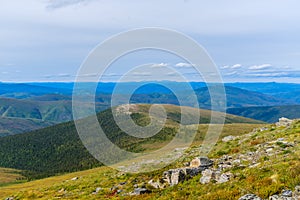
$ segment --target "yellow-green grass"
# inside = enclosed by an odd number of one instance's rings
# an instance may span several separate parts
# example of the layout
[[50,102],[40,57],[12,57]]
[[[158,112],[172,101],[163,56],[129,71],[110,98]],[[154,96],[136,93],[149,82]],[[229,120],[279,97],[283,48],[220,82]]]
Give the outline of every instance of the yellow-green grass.
[[[49,199],[57,197],[64,196],[64,192],[57,192],[64,188],[71,187],[71,190],[75,189],[74,199],[79,198],[83,198],[90,199],[99,197],[99,195],[105,196],[111,194],[110,188],[119,182],[125,181],[132,182],[136,178],[140,180],[142,179],[149,180],[154,177],[159,178],[161,175],[162,171],[157,171],[153,173],[148,173],[141,175],[135,174],[131,175],[127,174],[123,176],[116,176],[119,172],[106,167],[102,167],[94,169],[52,177],[40,180],[25,183],[6,186],[0,188],[0,198],[5,198],[12,195],[19,194],[16,196],[22,199],[30,199],[34,198],[41,199],[39,198]],[[241,135],[263,125],[261,124],[225,124],[220,139],[228,135]],[[200,144],[203,138],[203,134],[207,131],[208,125],[202,124],[199,126],[199,130],[195,138],[195,142],[191,145],[195,147]],[[147,149],[156,149],[165,145],[165,143],[147,143],[142,146]],[[106,188],[96,196],[91,194],[96,187]],[[133,190],[132,184],[127,186],[126,190]],[[179,161],[172,166],[179,166],[183,164]],[[75,181],[71,181],[69,180],[75,177],[79,177],[79,179]],[[73,199],[72,195],[69,193],[67,199]],[[177,148],[182,146],[175,146],[172,148]],[[78,192],[82,190],[82,193]]]
[[11,183],[16,183],[22,179],[25,178],[20,174],[20,170],[13,169],[7,168],[0,168],[0,186],[2,185],[13,184]]

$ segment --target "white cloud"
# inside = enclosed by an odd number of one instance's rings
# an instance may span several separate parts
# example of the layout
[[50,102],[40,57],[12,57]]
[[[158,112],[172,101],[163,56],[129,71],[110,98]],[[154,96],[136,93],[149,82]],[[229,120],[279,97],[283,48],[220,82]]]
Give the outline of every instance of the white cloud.
[[239,72],[236,71],[232,71],[234,72],[229,72],[224,75],[229,76],[235,75]]
[[243,66],[240,64],[236,64],[232,65],[233,66],[227,65],[220,68],[222,69],[235,69],[240,68]]
[[133,72],[132,75],[137,76],[149,76],[152,74],[148,72]]
[[264,64],[260,65],[254,65],[249,67],[248,69],[253,70],[257,70],[264,69],[268,68],[272,66],[271,64]]
[[48,9],[55,9],[64,7],[78,4],[81,5],[83,4],[86,5],[91,1],[94,1],[92,0],[49,0],[47,6]]
[[177,67],[193,67],[193,65],[189,63],[185,63],[179,62],[181,63],[178,63],[174,66]]
[[250,76],[259,77],[285,77],[289,75],[289,73],[285,72],[279,72],[277,73],[260,73],[250,74]]
[[239,68],[243,65],[239,64],[234,64],[236,65],[231,66],[231,69],[234,69]]
[[162,67],[166,67],[169,65],[166,63],[156,63],[158,64],[154,64],[150,67],[153,68],[158,68]]
[[61,77],[71,77],[73,75],[65,73],[61,73],[56,76]]
[[178,74],[175,72],[168,72],[167,75],[170,76],[174,76]]

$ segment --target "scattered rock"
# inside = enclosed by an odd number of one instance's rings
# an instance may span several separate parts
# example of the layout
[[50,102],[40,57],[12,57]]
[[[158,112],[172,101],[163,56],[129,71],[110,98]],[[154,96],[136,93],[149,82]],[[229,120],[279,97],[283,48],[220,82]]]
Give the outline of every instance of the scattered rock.
[[218,184],[219,183],[223,183],[228,182],[232,177],[233,179],[233,174],[229,172],[225,173],[224,173],[219,176],[215,176],[217,177],[215,178]]
[[238,166],[241,164],[241,160],[239,159],[235,159],[237,160],[233,160],[232,163],[233,165]]
[[260,128],[261,133],[263,131],[265,131],[269,129],[267,127],[264,127]]
[[273,195],[269,197],[269,200],[279,200],[281,198],[277,195]]
[[95,190],[96,194],[97,193],[103,189],[101,187],[97,187]]
[[117,192],[118,194],[122,192],[124,190],[118,189]]
[[300,185],[298,186],[297,187],[296,185],[294,194],[295,196],[300,198]]
[[293,196],[293,192],[290,190],[284,190],[281,195],[284,197],[292,197]]
[[202,177],[200,179],[200,183],[202,184],[206,184],[210,183],[211,180],[213,175],[213,171],[211,169],[207,169],[203,171],[202,172]]
[[236,139],[236,138],[237,137],[230,135],[225,137],[221,140],[224,142],[228,142]]
[[62,193],[66,191],[64,190],[66,189],[62,188],[57,192]]
[[167,171],[166,171],[163,173],[164,181],[168,183],[171,186],[178,184],[179,182],[183,182],[185,180],[186,174],[186,173],[184,168],[179,168],[177,169],[171,169]]
[[78,177],[73,177],[75,178],[69,179],[72,181],[78,180]]
[[247,194],[239,198],[239,200],[263,200],[261,198],[254,194]]
[[14,200],[14,197],[8,197],[4,200]]
[[139,195],[149,193],[151,192],[145,188],[135,188],[133,193],[130,193],[134,195]]
[[233,178],[233,174],[231,172],[227,172],[222,174],[220,170],[207,169],[203,171],[202,172],[202,177],[200,179],[200,183],[203,184],[207,184],[214,180],[217,182],[215,183],[223,183],[227,182],[231,179]]
[[155,182],[152,180],[151,179],[148,183],[149,185],[156,189],[162,188],[161,187],[161,186],[159,182]]

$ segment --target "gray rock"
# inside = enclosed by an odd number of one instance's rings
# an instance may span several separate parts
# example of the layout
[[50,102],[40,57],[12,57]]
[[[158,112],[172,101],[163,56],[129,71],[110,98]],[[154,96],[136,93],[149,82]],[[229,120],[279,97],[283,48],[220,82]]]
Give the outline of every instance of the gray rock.
[[95,190],[96,194],[97,193],[103,189],[101,187],[97,187]]
[[147,194],[145,193],[150,193],[150,191],[145,188],[135,188],[134,190],[134,194],[136,195]]
[[269,200],[279,200],[281,198],[277,195],[273,195],[269,197]]
[[75,177],[70,180],[72,181],[78,180],[78,177]]
[[202,177],[200,179],[200,183],[203,184],[208,184],[211,180],[214,172],[210,169],[205,169],[207,170],[202,171]]
[[216,178],[217,183],[224,183],[229,181],[233,176],[233,174],[229,172],[225,173],[224,173],[217,177]]
[[247,194],[239,198],[239,200],[263,200],[261,198],[254,194]]
[[118,194],[122,192],[124,190],[118,189],[117,192]]
[[160,185],[159,182],[155,182],[152,180],[151,179],[148,183],[149,185],[156,189],[162,188],[161,187]]
[[292,197],[293,196],[293,192],[290,190],[284,190],[281,195],[284,197]]
[[167,171],[166,170],[163,174],[164,180],[165,181],[171,186],[178,184],[179,182],[183,182],[184,181],[186,176],[186,172],[185,172],[184,168],[180,168],[176,169],[171,169]]
[[299,197],[300,200],[300,185],[295,187],[294,195],[295,197]]
[[231,135],[225,137],[221,140],[224,142],[228,142],[233,140],[237,138],[236,137]]

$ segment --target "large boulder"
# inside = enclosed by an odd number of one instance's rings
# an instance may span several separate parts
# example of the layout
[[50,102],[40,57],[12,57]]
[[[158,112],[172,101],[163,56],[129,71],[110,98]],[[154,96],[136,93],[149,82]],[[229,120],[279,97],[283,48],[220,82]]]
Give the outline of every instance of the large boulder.
[[196,158],[192,160],[189,167],[173,169],[168,170],[163,173],[163,180],[171,186],[175,185],[197,175],[203,171],[207,169],[213,165],[213,161],[205,157],[199,157],[201,158]]

